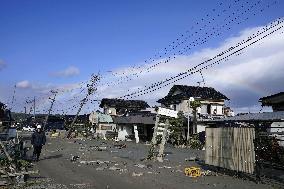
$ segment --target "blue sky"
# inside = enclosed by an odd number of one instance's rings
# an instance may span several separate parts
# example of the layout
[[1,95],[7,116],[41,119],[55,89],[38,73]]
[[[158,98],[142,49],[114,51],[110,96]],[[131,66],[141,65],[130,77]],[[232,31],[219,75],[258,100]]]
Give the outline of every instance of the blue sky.
[[[242,5],[247,5],[256,1],[249,1],[241,0],[237,2],[233,0],[220,1],[206,0],[120,0],[104,0],[86,0],[82,1],[76,0],[45,0],[30,0],[26,1],[18,0],[0,0],[0,60],[6,65],[0,71],[0,85],[3,89],[8,88],[21,81],[26,81],[30,83],[51,84],[58,85],[78,82],[88,79],[91,73],[100,71],[104,73],[110,70],[117,70],[121,68],[143,63],[146,59],[151,57],[158,52],[162,52],[170,43],[192,27],[198,27],[195,23],[211,18],[230,4],[229,12],[233,12]],[[276,0],[277,4],[265,9],[264,11],[241,24],[231,25],[231,30],[222,32],[221,36],[212,38],[205,44],[196,48],[190,53],[197,52],[205,48],[216,48],[226,39],[238,35],[242,30],[267,24],[277,18],[283,17],[284,1]],[[5,101],[8,95],[1,91],[0,99]],[[267,0],[261,0],[263,6],[273,1]]]

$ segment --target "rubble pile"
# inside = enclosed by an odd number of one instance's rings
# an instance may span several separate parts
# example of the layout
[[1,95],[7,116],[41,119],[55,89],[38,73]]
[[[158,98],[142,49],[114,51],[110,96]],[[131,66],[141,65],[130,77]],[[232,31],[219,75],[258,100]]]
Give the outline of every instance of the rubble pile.
[[0,182],[0,186],[6,186],[12,184],[18,183],[22,183],[25,181],[26,175],[31,174],[29,173],[34,173],[34,171],[27,171],[28,166],[30,166],[29,162],[25,161],[24,158],[26,153],[26,149],[22,147],[24,143],[20,142],[17,143],[12,140],[7,140],[9,141],[0,141],[0,176],[2,180]]

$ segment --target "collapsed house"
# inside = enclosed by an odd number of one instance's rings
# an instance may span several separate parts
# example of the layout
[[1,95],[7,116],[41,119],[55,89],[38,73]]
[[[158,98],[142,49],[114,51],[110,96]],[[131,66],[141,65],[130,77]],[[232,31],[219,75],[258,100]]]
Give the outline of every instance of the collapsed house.
[[149,112],[142,111],[142,112],[131,113],[126,116],[117,116],[113,117],[114,123],[116,123],[118,132],[118,140],[125,140],[129,139],[130,140],[134,140],[135,138],[135,130],[133,129],[137,128],[139,139],[142,141],[150,141],[152,138],[154,125],[155,127],[156,114]]
[[[112,117],[113,123],[111,128],[109,127],[109,131],[113,130],[113,124],[117,125],[116,126],[117,138],[119,140],[131,140],[135,139],[134,134],[136,128],[139,136],[142,141],[150,140],[153,134],[153,129],[155,122],[155,115],[151,111],[145,110],[150,108],[146,101],[138,100],[132,100],[114,99],[110,99],[104,98],[101,102],[100,107],[104,109],[104,114]],[[102,133],[101,127],[98,132]]]
[[111,99],[105,98],[101,100],[100,108],[103,108],[103,112],[106,114],[115,116],[119,116],[124,115],[129,112],[136,112],[150,107],[145,101],[139,100],[131,100],[115,99]]
[[[198,119],[216,119],[224,117],[226,115],[233,115],[232,110],[225,106],[225,100],[229,100],[225,95],[211,87],[188,86],[184,85],[174,85],[170,90],[166,96],[156,102],[161,103],[161,107],[172,109],[176,111],[181,111],[185,115],[187,115],[190,124],[192,125],[193,110],[190,106],[191,99],[200,101],[201,106],[197,108]],[[205,130],[206,125],[202,124],[203,123],[198,123],[197,128],[197,133],[206,131]]]

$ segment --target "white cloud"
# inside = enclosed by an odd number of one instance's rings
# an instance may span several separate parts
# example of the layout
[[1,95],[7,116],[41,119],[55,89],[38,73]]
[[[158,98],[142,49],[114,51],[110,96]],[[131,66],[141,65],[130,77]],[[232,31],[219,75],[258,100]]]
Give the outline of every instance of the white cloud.
[[52,73],[49,75],[56,77],[72,77],[80,74],[80,70],[76,67],[75,66],[71,66],[69,67],[64,70]]
[[0,71],[2,71],[7,65],[3,60],[0,60]]
[[28,80],[24,80],[22,81],[21,81],[16,84],[17,88],[22,88],[26,89],[27,88],[31,88],[31,86],[32,86]]
[[[269,95],[280,91],[284,91],[284,61],[284,50],[283,29],[264,39],[259,43],[255,44],[244,50],[242,54],[230,57],[229,60],[202,72],[207,86],[213,87],[228,96],[231,100],[229,105],[233,107],[238,111],[248,110],[257,111],[258,101],[260,97]],[[207,48],[186,56],[179,56],[174,60],[166,64],[161,64],[154,70],[148,73],[142,73],[139,78],[133,77],[134,79],[118,85],[114,85],[110,87],[103,86],[100,91],[100,97],[117,97],[137,91],[137,88],[143,86],[151,84],[173,76],[190,68],[200,63],[209,58],[211,58],[228,48],[245,39],[262,27],[256,27],[243,30],[236,36],[226,39],[223,44],[216,48]],[[142,96],[135,98],[144,99],[153,104],[158,99],[166,95],[173,84],[166,87]],[[197,85],[197,81],[201,81],[201,74],[194,74],[174,84]],[[117,70],[116,73],[121,73],[128,69],[126,77],[130,77],[134,73],[132,68],[122,68],[121,70]],[[118,76],[112,76],[105,80],[113,80],[114,82],[118,80]]]

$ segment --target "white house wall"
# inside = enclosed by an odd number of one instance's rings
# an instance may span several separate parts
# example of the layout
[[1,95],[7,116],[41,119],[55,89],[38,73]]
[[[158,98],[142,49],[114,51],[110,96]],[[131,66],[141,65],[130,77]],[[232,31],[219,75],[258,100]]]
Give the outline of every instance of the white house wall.
[[129,125],[119,125],[118,128],[118,140],[122,140],[122,141],[126,140],[126,137],[133,134],[132,132],[133,130],[133,125],[132,127]]
[[206,125],[204,124],[198,124],[197,127],[197,133],[203,132],[204,131],[205,133]]
[[[130,124],[132,125],[121,125],[117,126],[118,132],[118,140],[122,140],[122,141],[126,140],[127,136],[135,134],[132,132],[134,129],[135,124]],[[147,136],[147,129],[148,125],[137,125],[137,128],[142,127],[144,128],[144,133],[139,132],[139,128],[138,130],[138,134],[140,135],[144,135]]]
[[[274,122],[271,124],[271,128],[268,129],[268,132],[273,132],[271,133],[280,132],[284,132],[284,122]],[[271,134],[274,136],[281,141],[278,141],[278,142],[280,146],[284,146],[284,135],[282,134],[283,135],[277,134]]]
[[[96,129],[96,133],[101,134],[105,139],[106,132],[109,131],[114,131],[116,128],[116,124],[101,123],[99,123],[98,127]],[[111,127],[108,129],[104,129],[104,126]]]
[[[210,105],[211,105],[210,114],[213,114],[215,109],[217,110],[217,115],[223,115],[224,113],[223,114],[224,101],[215,101],[205,100],[201,100],[201,107],[199,108],[197,108],[197,112],[201,114],[207,114],[207,106]],[[181,103],[177,104],[172,104],[171,107],[173,107],[173,105],[176,105],[176,111],[181,111],[185,113],[192,113],[192,108],[189,107],[189,100],[182,100]]]

